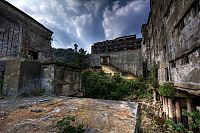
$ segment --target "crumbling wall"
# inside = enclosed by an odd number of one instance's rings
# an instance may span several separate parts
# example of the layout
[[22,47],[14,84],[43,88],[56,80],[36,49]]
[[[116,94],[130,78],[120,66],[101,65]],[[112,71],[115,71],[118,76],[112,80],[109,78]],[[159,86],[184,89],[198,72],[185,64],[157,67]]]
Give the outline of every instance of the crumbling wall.
[[19,95],[25,92],[30,93],[40,89],[42,89],[40,85],[40,75],[41,71],[39,62],[35,61],[31,61],[25,60],[26,61],[21,61],[20,66],[20,71],[19,82],[18,95]]
[[143,66],[142,62],[142,58],[141,49],[136,49],[134,50],[130,50],[114,52],[107,53],[95,54],[91,54],[90,57],[90,65],[93,66],[101,66],[101,62],[100,58],[103,57],[108,56],[109,58],[109,63],[117,67],[122,70],[128,71],[138,76],[143,74],[143,71],[142,66]]
[[45,88],[47,92],[49,92],[52,94],[63,95],[67,96],[74,95],[79,93],[81,89],[81,85],[80,70],[77,69],[63,64],[51,63],[47,63],[49,64],[43,64],[42,67],[42,84],[43,88]]
[[15,97],[22,94],[23,93],[30,93],[38,89],[41,89],[40,84],[40,65],[38,62],[32,61],[23,60],[17,59],[8,59],[10,60],[6,60],[6,64],[5,71],[3,87],[3,95],[11,97]]
[[4,79],[5,67],[5,61],[0,61],[0,96],[2,94],[3,84]]
[[23,12],[18,9],[7,2],[3,0],[1,1],[0,2],[0,51],[0,57],[10,56],[15,57],[25,57],[28,53],[33,51],[37,53],[38,59],[42,60],[43,59],[48,58],[46,59],[51,58],[51,40],[52,32],[39,23],[35,20]]
[[7,60],[6,63],[5,73],[4,78],[3,89],[2,91],[3,95],[11,97],[16,97],[18,93],[19,84],[20,70],[20,60],[18,59],[14,59],[16,60]]
[[55,82],[54,84],[55,74],[55,65],[53,64],[49,65],[42,65],[41,68],[41,86],[44,90],[45,88],[46,93],[49,94],[54,94],[54,90]]
[[[150,54],[151,60],[149,64],[153,64],[154,61],[159,65],[158,76],[159,82],[162,83],[168,81],[172,81],[181,87],[189,89],[196,88],[200,89],[199,83],[200,79],[199,74],[196,74],[200,72],[199,64],[200,60],[199,56],[200,46],[200,12],[200,1],[196,0],[192,0],[188,1],[184,0],[165,0],[161,2],[152,0],[151,3],[151,10],[147,25],[147,30],[143,33],[146,44],[150,43],[150,49],[151,53]],[[143,27],[143,31],[145,30]]]

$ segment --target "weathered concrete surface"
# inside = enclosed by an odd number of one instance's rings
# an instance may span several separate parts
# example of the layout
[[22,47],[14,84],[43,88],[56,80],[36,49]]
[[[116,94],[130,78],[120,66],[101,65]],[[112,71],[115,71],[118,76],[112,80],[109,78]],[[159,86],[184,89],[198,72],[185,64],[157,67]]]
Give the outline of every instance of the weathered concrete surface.
[[160,84],[169,81],[174,82],[177,88],[184,89],[189,92],[192,91],[196,91],[199,96],[200,84],[200,74],[199,76],[200,68],[200,21],[200,0],[189,0],[191,1],[183,0],[166,0],[161,2],[157,1],[151,0],[151,12],[150,12],[147,24],[143,25],[142,31],[143,37],[143,46],[144,58],[147,62],[147,68],[149,71],[154,61],[157,63],[159,68],[158,73],[158,79]]
[[[137,112],[138,104],[131,102],[114,101],[108,100],[101,100],[81,98],[70,98],[58,97],[60,98],[55,98],[48,102],[30,107],[26,109],[19,109],[11,113],[6,117],[0,118],[0,132],[14,133],[27,132],[37,132],[41,133],[46,132],[56,132],[58,131],[54,126],[57,121],[68,115],[74,115],[76,118],[76,123],[83,124],[87,128],[92,128],[95,132],[110,133],[134,133],[136,129]],[[37,113],[30,110],[43,110]]]
[[132,73],[138,76],[143,74],[142,63],[142,53],[141,49],[134,49],[136,50],[131,50],[121,51],[105,53],[93,54],[90,55],[90,65],[93,66],[101,66],[101,57],[105,57],[105,56],[109,57],[109,63],[113,65],[122,70],[131,72]]
[[34,19],[15,7],[4,0],[1,0],[0,3],[0,53],[0,57],[12,56],[13,57],[24,57],[28,55],[33,57],[33,52],[35,57],[30,58],[42,60],[50,59],[51,57],[51,37],[53,33],[53,32],[48,29]]
[[81,86],[80,69],[75,67],[70,66],[64,63],[58,62],[44,62],[42,63],[41,82],[41,87],[45,89],[48,94],[55,94],[65,96],[70,96],[78,94],[80,91],[81,93]]
[[3,85],[3,89],[2,91],[3,95],[13,97],[20,95],[25,92],[32,92],[38,89],[41,89],[40,84],[40,66],[39,62],[35,61],[22,60],[18,59],[11,59],[5,61],[6,63],[4,79]]

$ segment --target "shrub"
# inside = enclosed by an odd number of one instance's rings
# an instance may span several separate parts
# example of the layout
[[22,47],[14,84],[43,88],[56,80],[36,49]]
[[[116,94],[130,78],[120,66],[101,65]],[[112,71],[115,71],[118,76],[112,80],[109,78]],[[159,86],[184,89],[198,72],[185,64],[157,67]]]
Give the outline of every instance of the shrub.
[[[200,112],[198,111],[187,112],[186,110],[183,110],[182,115],[184,116],[191,117],[191,121],[189,121],[189,127],[193,128],[191,129],[199,128],[200,122]],[[177,132],[186,133],[193,133],[193,131],[188,130],[187,126],[186,128],[182,123],[176,123],[172,120],[171,119],[167,119],[165,122],[166,126],[167,125],[173,130]]]
[[41,96],[46,92],[45,89],[35,89],[37,90],[33,91],[33,96]]
[[120,100],[133,94],[141,98],[143,98],[149,96],[150,93],[147,94],[146,86],[146,82],[142,80],[126,80],[119,76],[120,75],[115,75],[111,77],[107,76],[105,73],[101,72],[98,72],[86,71],[82,73],[82,88],[85,92],[85,97],[96,98],[103,99],[107,99]]
[[67,116],[61,120],[57,121],[56,127],[57,126],[59,128],[60,132],[65,133],[84,133],[84,129],[82,128],[85,127],[81,124],[76,125],[78,126],[73,125],[75,121],[75,117],[70,115]]
[[186,129],[182,123],[180,123],[176,124],[173,120],[169,119],[168,118],[165,122],[165,124],[169,126],[172,130],[179,132],[186,132]]
[[161,96],[165,96],[172,97],[175,95],[176,91],[176,90],[172,83],[165,83],[159,87],[158,91]]
[[186,116],[191,118],[191,121],[189,121],[189,126],[193,128],[198,128],[200,124],[200,112],[198,111],[186,112],[188,111],[184,110],[182,112],[183,116]]

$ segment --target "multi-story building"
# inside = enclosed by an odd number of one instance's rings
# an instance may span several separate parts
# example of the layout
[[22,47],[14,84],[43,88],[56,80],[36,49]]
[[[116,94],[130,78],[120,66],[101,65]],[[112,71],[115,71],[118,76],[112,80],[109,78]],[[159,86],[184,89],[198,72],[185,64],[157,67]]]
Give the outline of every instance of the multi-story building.
[[185,109],[191,111],[194,109],[199,109],[200,105],[199,101],[200,89],[200,24],[200,0],[164,0],[160,1],[152,0],[150,2],[151,9],[148,20],[147,24],[143,24],[142,30],[143,38],[142,45],[144,53],[143,55],[145,60],[146,66],[146,72],[149,72],[152,64],[156,63],[159,67],[158,72],[158,79],[160,84],[168,82],[173,82],[177,90],[177,94],[175,96],[173,100],[168,97],[164,97],[162,101],[163,101],[164,105],[168,106],[167,108],[163,108],[165,113],[167,117],[173,118],[177,118],[177,121],[180,121],[180,115],[181,109]]
[[102,42],[98,42],[93,44],[90,59],[90,65],[93,67],[101,67],[104,71],[110,75],[119,74],[123,76],[124,77],[129,77],[127,78],[138,76],[143,74],[142,65],[141,43],[142,39],[140,38],[136,38],[136,35],[131,35],[129,36],[119,37],[115,39],[111,40],[107,40]]
[[52,60],[51,47],[51,39],[53,32],[44,26],[28,15],[6,1],[4,0],[0,0],[0,94],[13,97],[20,95],[24,93],[32,93],[40,89],[45,89],[47,94],[73,95],[80,92],[80,72],[79,68],[71,67],[63,63],[59,63]]
[[0,53],[0,57],[22,57],[31,58],[35,60],[40,60],[47,59],[51,58],[51,39],[53,32],[48,29],[44,26],[28,15],[9,3],[4,0],[1,0],[0,3]]

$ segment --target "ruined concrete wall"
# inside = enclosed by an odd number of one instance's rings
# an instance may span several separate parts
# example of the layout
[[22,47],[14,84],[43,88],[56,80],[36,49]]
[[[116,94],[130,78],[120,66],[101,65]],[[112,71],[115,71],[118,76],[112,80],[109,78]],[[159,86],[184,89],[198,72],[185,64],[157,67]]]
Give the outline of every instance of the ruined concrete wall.
[[134,75],[133,74],[124,72],[108,64],[103,64],[102,63],[101,68],[106,74],[110,76],[119,75],[123,77],[125,79],[135,79],[138,77]]
[[81,90],[80,85],[81,80],[80,77],[80,71],[74,70],[72,68],[60,66],[58,66],[56,67],[55,76],[56,81],[55,93],[59,95],[63,95],[68,96],[76,94]]
[[143,74],[142,65],[142,56],[141,49],[137,49],[133,50],[130,50],[114,52],[107,53],[95,54],[91,54],[90,57],[90,65],[93,66],[101,66],[101,62],[100,58],[103,57],[108,56],[109,58],[109,63],[113,65],[122,70],[128,71],[138,76]]
[[29,61],[25,60],[27,61],[21,61],[20,68],[19,86],[18,91],[18,95],[19,95],[26,92],[26,93],[30,93],[43,88],[40,87],[40,75],[41,71],[39,62],[33,61]]
[[43,64],[42,67],[42,84],[43,88],[47,89],[48,92],[53,93],[59,95],[63,95],[67,96],[74,95],[80,92],[81,88],[81,83],[80,72],[79,70],[68,66],[62,65],[60,65],[52,63],[53,64]]
[[51,57],[51,40],[52,32],[39,23],[29,16],[13,6],[7,2],[3,0],[1,0],[0,3],[0,53],[0,57],[10,56],[17,57],[22,57],[26,55],[30,50],[38,53],[38,59],[52,58]]
[[11,60],[6,60],[6,64],[5,71],[3,87],[3,95],[11,97],[15,97],[22,94],[23,93],[30,93],[38,89],[41,89],[40,84],[40,64],[37,62],[33,61],[29,61],[17,59],[9,59]]
[[54,86],[55,72],[55,65],[53,64],[51,65],[42,65],[41,70],[41,87],[46,90],[46,93],[49,94],[54,94],[54,90],[55,86],[54,88],[55,84]]
[[2,91],[3,95],[12,97],[16,97],[18,92],[19,85],[20,69],[20,60],[16,59],[14,60],[7,60],[6,63],[5,73],[4,78],[3,89]]
[[0,96],[2,94],[3,84],[4,79],[5,67],[6,63],[5,65],[5,61],[0,61]]
[[161,2],[159,1],[151,0],[151,11],[147,25],[148,33],[148,37],[144,37],[147,36],[143,34],[145,42],[150,42],[151,61],[151,65],[154,61],[159,65],[159,69],[158,74],[159,82],[162,83],[168,81],[173,81],[177,85],[184,88],[191,89],[196,88],[200,89],[200,78],[198,74],[200,71],[200,63],[199,65],[200,60],[199,56],[200,46],[200,0],[189,0],[191,1],[183,0],[165,0]]

